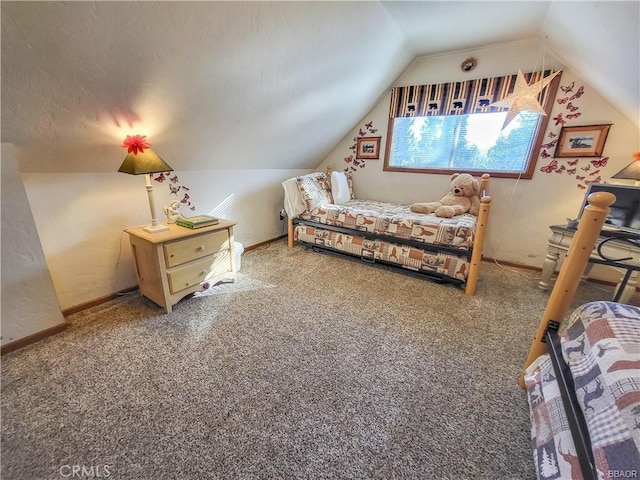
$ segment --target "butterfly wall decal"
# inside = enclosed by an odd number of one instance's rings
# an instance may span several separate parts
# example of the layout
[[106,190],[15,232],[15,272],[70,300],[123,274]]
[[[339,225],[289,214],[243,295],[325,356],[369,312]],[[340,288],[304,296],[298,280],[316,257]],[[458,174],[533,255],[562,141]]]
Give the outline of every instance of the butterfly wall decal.
[[581,97],[584,93],[584,86],[580,86],[579,88],[574,95],[573,95],[568,99],[571,101]]
[[566,109],[572,111],[570,112],[575,112],[580,107],[574,106],[572,102],[570,102],[566,105]]
[[582,115],[580,114],[582,113],[579,112],[575,113],[569,114],[565,117],[568,119],[573,119],[577,118]]
[[575,81],[572,81],[569,85],[565,86],[560,86],[561,90],[566,94],[573,92],[573,89],[575,85]]
[[594,167],[599,168],[606,166],[608,162],[609,158],[610,157],[604,157],[602,158],[590,161],[590,163],[594,165]]
[[587,185],[591,184],[592,183],[600,183],[601,181],[601,176],[599,176],[591,180],[586,180],[583,182]]
[[556,100],[558,104],[562,105],[563,104],[567,103],[569,99],[569,97],[561,97],[563,98],[559,98]]
[[540,145],[542,146],[540,147],[547,149],[545,148],[550,148],[554,146],[557,142],[558,141],[557,139],[545,144]]
[[576,173],[576,168],[572,168],[574,169],[569,169],[567,170],[567,174],[572,175]]
[[177,196],[178,191],[181,189],[181,186],[177,185],[170,184],[169,186],[170,190],[170,194],[173,194]]
[[539,155],[543,158],[547,158],[551,156],[544,148]]
[[544,166],[540,168],[540,171],[546,173],[550,173],[554,171],[558,168],[558,164],[556,160],[552,160],[549,164]]
[[563,125],[567,122],[563,119],[562,112],[560,112],[552,119],[555,121],[555,125]]
[[579,159],[576,158],[575,160],[571,161],[567,161],[567,164],[571,166],[573,166],[577,165],[577,164],[579,160]]

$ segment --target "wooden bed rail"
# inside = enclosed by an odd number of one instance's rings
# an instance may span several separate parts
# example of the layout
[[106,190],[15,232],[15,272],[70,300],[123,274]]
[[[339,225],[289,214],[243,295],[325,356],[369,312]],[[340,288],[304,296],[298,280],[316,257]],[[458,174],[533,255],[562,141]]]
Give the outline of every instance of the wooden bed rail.
[[575,235],[565,258],[543,314],[519,379],[520,386],[525,389],[524,372],[539,356],[547,353],[547,346],[542,340],[549,320],[562,322],[567,313],[587,264],[595,246],[609,211],[609,206],[615,202],[615,196],[607,192],[597,192],[588,196],[588,205],[584,210]]

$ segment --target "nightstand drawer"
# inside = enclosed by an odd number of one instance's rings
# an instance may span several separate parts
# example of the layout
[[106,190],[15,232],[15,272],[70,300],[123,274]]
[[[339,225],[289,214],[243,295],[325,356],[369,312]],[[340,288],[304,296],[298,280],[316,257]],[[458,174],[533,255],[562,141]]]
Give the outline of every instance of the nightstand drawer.
[[168,280],[171,293],[175,293],[184,289],[204,282],[211,269],[217,257],[213,256],[205,259],[168,273]]
[[215,232],[194,237],[164,245],[164,249],[167,268],[182,264],[187,262],[213,254],[224,248],[229,248],[228,234],[226,230]]

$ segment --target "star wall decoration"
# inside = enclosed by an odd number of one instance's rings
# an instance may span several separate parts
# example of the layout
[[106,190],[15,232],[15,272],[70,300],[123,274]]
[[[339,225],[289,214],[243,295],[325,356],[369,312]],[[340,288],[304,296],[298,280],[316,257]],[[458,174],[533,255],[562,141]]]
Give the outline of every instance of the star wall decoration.
[[538,97],[540,91],[561,71],[557,71],[533,84],[529,86],[523,74],[519,69],[514,88],[513,93],[505,98],[490,105],[496,107],[509,107],[503,126],[504,129],[516,115],[521,111],[527,111],[546,115],[544,108],[539,104]]

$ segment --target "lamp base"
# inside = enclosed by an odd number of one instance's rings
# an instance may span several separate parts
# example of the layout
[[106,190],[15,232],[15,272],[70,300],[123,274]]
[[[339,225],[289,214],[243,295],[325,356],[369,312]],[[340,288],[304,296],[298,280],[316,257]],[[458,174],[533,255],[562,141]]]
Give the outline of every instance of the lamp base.
[[170,230],[168,226],[163,224],[158,224],[156,225],[150,225],[143,227],[143,230],[150,233],[157,233]]

